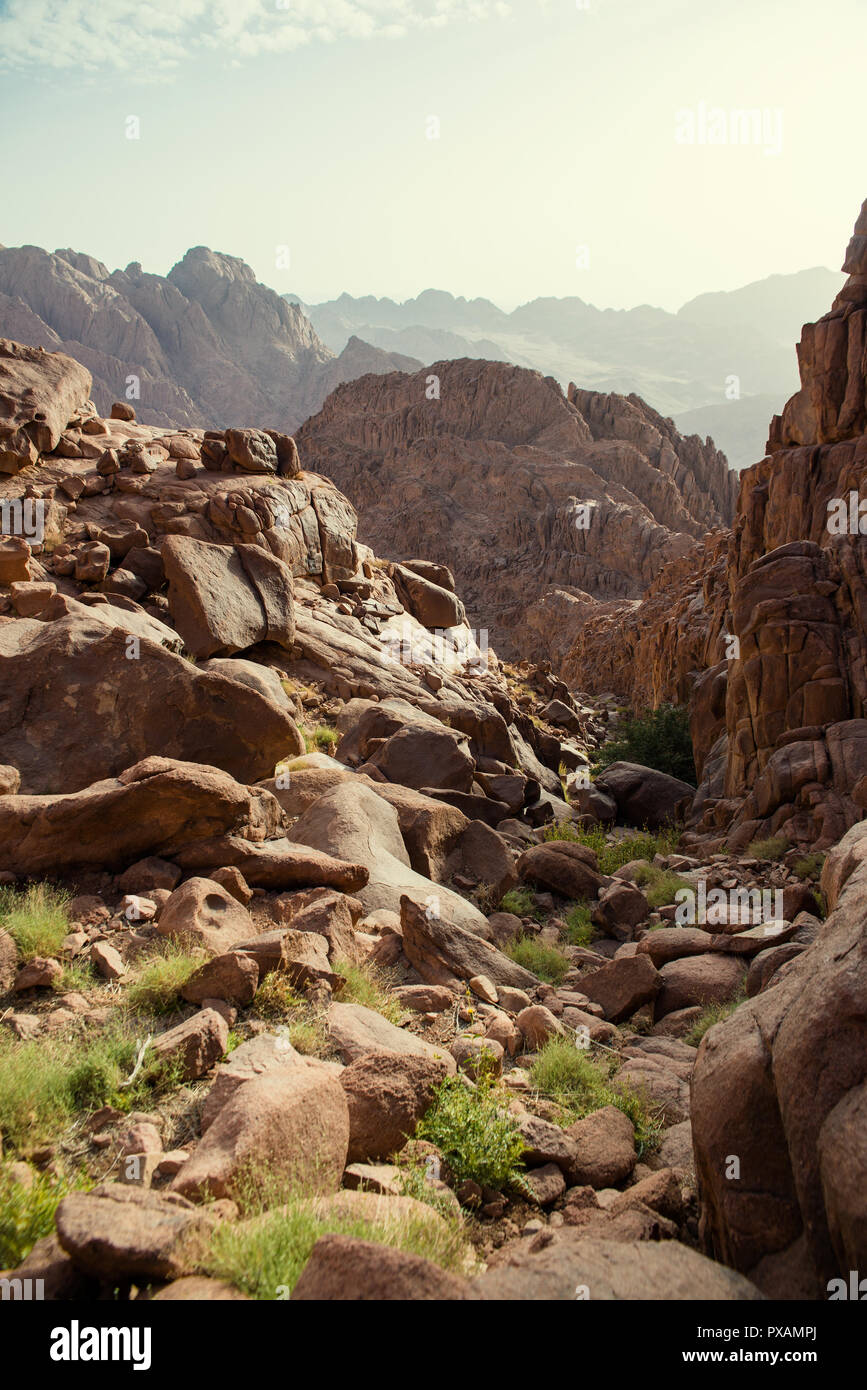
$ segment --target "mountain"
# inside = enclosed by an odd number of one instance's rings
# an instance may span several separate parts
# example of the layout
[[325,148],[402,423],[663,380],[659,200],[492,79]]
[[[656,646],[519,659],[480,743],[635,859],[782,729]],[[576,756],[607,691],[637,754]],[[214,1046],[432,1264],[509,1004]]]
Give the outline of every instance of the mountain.
[[711,409],[709,433],[738,469],[753,462],[765,452],[766,398],[785,399],[797,384],[797,364],[791,346],[804,322],[816,318],[841,284],[841,276],[820,267],[789,275],[775,275],[734,291],[700,295],[674,314],[645,305],[628,310],[600,310],[579,298],[537,298],[507,314],[487,299],[468,300],[431,289],[400,304],[389,298],[340,296],[334,300],[304,307],[321,339],[337,352],[353,333],[385,349],[405,351],[426,363],[461,356],[513,362],[555,376],[565,388],[571,380],[603,393],[637,394],[663,415],[672,416],[688,432],[703,427],[703,416],[691,413]]
[[138,379],[138,394],[130,397],[141,421],[160,426],[243,425],[253,418],[266,419],[279,429],[291,430],[320,405],[332,387],[356,374],[416,367],[415,359],[358,343],[346,344],[338,357],[319,338],[302,310],[256,280],[252,269],[241,260],[200,246],[190,249],[165,277],[146,273],[138,262],[113,272],[92,256],[66,249],[49,253],[37,247],[0,248],[0,335],[71,354],[92,372],[95,404],[107,414],[111,401],[126,399],[130,376]]
[[685,437],[635,395],[627,398],[568,387],[566,394],[553,378],[506,364],[466,359],[440,362],[418,372],[363,377],[338,388],[296,435],[306,465],[334,480],[358,510],[361,540],[403,558],[418,557],[450,566],[474,624],[490,633],[490,643],[505,654],[548,658],[567,629],[559,621],[529,632],[527,610],[554,586],[580,606],[589,596],[638,599],[666,561],[689,550],[708,530],[731,524],[737,481],[712,443]]

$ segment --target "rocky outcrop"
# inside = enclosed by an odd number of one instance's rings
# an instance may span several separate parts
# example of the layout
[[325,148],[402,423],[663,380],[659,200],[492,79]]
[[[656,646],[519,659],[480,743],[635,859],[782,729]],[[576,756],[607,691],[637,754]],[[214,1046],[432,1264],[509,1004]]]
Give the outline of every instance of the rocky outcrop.
[[700,1048],[692,1082],[692,1121],[705,1248],[730,1266],[750,1275],[770,1296],[827,1298],[833,1291],[828,1281],[841,1278],[848,1290],[849,1271],[863,1269],[867,1260],[863,1208],[867,1163],[863,1139],[863,1098],[867,1048],[863,1019],[867,1006],[867,946],[863,926],[867,887],[867,826],[854,826],[826,859],[821,881],[832,910],[816,942],[783,966],[757,996],[708,1032]]
[[65,350],[92,375],[94,400],[106,415],[113,400],[132,400],[139,418],[151,424],[186,426],[247,424],[254,419],[287,431],[296,427],[338,383],[364,373],[411,369],[419,364],[413,359],[383,351],[357,339],[337,357],[322,343],[302,310],[256,280],[252,269],[240,259],[201,247],[191,248],[165,277],[144,272],[138,262],[113,272],[93,257],[67,249],[49,253],[35,246],[0,248],[0,332],[51,351]]
[[68,421],[88,400],[91,388],[91,376],[78,362],[60,353],[46,353],[43,348],[27,346],[0,338],[0,473],[15,474],[23,467],[36,461],[40,452],[49,452],[55,448]]
[[299,433],[299,447],[312,465],[334,479],[360,512],[362,537],[376,548],[402,557],[419,556],[450,565],[474,626],[486,628],[501,654],[548,658],[546,638],[553,629],[542,622],[538,647],[528,648],[523,616],[553,585],[601,598],[638,598],[667,560],[687,554],[708,529],[731,522],[736,479],[712,444],[682,436],[637,397],[604,396],[571,387],[565,396],[554,380],[507,364],[464,360],[438,363],[420,373],[365,378],[338,389]]

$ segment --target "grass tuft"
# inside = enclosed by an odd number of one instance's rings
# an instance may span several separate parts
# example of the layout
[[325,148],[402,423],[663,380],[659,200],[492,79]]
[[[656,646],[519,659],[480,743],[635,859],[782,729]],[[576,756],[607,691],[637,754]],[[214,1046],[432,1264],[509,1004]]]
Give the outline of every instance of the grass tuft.
[[571,966],[571,961],[558,947],[545,944],[530,936],[519,936],[505,947],[505,952],[513,961],[537,976],[540,980],[553,984],[560,983]]
[[68,914],[69,893],[48,883],[40,882],[21,889],[14,887],[0,887],[0,928],[7,930],[16,943],[20,958],[25,962],[37,957],[55,957],[59,954],[63,941],[70,929]]
[[613,1105],[627,1114],[634,1126],[639,1158],[657,1145],[661,1126],[661,1119],[657,1108],[634,1089],[618,1084],[611,1064],[597,1060],[567,1039],[556,1037],[549,1040],[540,1051],[530,1073],[532,1082],[542,1094],[554,1101],[567,1113],[567,1125],[607,1105]]

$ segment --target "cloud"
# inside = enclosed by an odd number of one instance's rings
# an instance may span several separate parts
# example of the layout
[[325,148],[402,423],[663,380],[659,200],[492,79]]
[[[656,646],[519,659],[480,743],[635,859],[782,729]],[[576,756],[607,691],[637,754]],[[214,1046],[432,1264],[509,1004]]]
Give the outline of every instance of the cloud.
[[205,53],[220,53],[233,65],[263,54],[291,51],[305,44],[380,37],[398,39],[413,30],[505,17],[510,7],[502,0],[98,0],[9,0],[0,13],[0,69],[18,70],[75,68],[91,74],[102,71],[150,76],[164,75]]

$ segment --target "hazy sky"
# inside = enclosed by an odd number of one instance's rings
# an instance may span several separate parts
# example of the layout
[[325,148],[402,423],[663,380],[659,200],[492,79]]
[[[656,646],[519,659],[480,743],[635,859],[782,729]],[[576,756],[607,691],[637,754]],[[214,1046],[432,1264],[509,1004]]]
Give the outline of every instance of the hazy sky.
[[[6,171],[0,242],[84,249],[114,267],[136,261],[164,274],[189,246],[201,244],[246,258],[262,281],[312,301],[347,292],[405,298],[431,286],[490,298],[507,308],[540,295],[578,295],[600,306],[677,305],[693,295],[823,263],[837,270],[867,186],[863,157],[866,0],[587,0],[412,0],[8,0],[0,5],[0,103]],[[126,138],[133,115],[140,121],[140,138]]]

